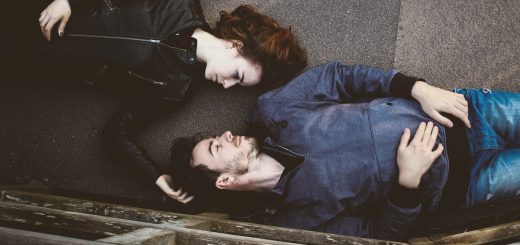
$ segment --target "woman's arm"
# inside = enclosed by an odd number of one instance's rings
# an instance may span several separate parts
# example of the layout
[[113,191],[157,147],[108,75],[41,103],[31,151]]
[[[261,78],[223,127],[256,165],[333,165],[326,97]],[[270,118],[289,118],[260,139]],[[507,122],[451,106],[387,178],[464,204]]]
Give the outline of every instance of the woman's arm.
[[58,33],[59,36],[62,36],[65,30],[66,25],[71,15],[71,9],[68,0],[55,0],[47,6],[47,8],[42,11],[39,20],[41,31],[45,37],[49,42],[51,39],[51,32],[55,24],[59,22]]
[[147,175],[151,182],[155,183],[166,195],[180,202],[185,203],[190,201],[194,198],[188,195],[180,189],[176,191],[172,188],[172,180],[171,176],[166,174],[150,157],[142,147],[137,144],[136,139],[137,133],[141,131],[144,127],[157,120],[162,116],[166,115],[179,107],[180,104],[167,103],[159,101],[149,102],[129,105],[119,109],[107,125],[104,132],[105,142],[108,146],[109,150],[115,155],[117,160],[127,164],[131,165]]

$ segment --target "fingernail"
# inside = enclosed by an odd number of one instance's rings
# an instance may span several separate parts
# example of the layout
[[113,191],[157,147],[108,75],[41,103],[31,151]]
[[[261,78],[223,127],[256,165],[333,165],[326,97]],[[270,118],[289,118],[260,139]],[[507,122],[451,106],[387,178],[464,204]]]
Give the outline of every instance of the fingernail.
[[59,34],[59,35],[61,38],[64,34],[64,32],[60,31]]

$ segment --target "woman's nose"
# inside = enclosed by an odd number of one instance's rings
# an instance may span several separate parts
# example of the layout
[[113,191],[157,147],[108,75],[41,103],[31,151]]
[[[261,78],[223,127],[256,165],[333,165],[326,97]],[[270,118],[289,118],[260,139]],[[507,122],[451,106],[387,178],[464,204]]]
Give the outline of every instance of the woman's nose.
[[224,89],[227,89],[235,85],[236,83],[236,81],[228,79],[226,79],[224,80],[222,86],[223,84]]

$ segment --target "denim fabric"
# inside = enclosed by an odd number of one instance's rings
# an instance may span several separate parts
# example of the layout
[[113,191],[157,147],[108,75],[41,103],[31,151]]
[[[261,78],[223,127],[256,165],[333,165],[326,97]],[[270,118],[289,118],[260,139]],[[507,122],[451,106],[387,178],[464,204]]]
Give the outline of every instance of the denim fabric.
[[469,104],[469,115],[472,126],[467,132],[471,162],[470,178],[466,200],[466,206],[470,207],[482,203],[513,198],[520,196],[520,93],[516,93],[483,89],[455,89],[456,92],[464,95]]

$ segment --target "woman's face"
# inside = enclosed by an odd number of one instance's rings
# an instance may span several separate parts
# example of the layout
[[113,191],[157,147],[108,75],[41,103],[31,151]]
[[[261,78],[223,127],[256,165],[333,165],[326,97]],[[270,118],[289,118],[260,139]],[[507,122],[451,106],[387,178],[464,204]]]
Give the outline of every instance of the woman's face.
[[205,78],[210,81],[220,84],[226,89],[238,84],[240,86],[252,86],[258,84],[260,81],[262,73],[262,67],[258,64],[254,63],[248,59],[244,58],[237,50],[237,48],[233,47],[224,50],[214,57],[214,58],[207,60],[205,72]]

